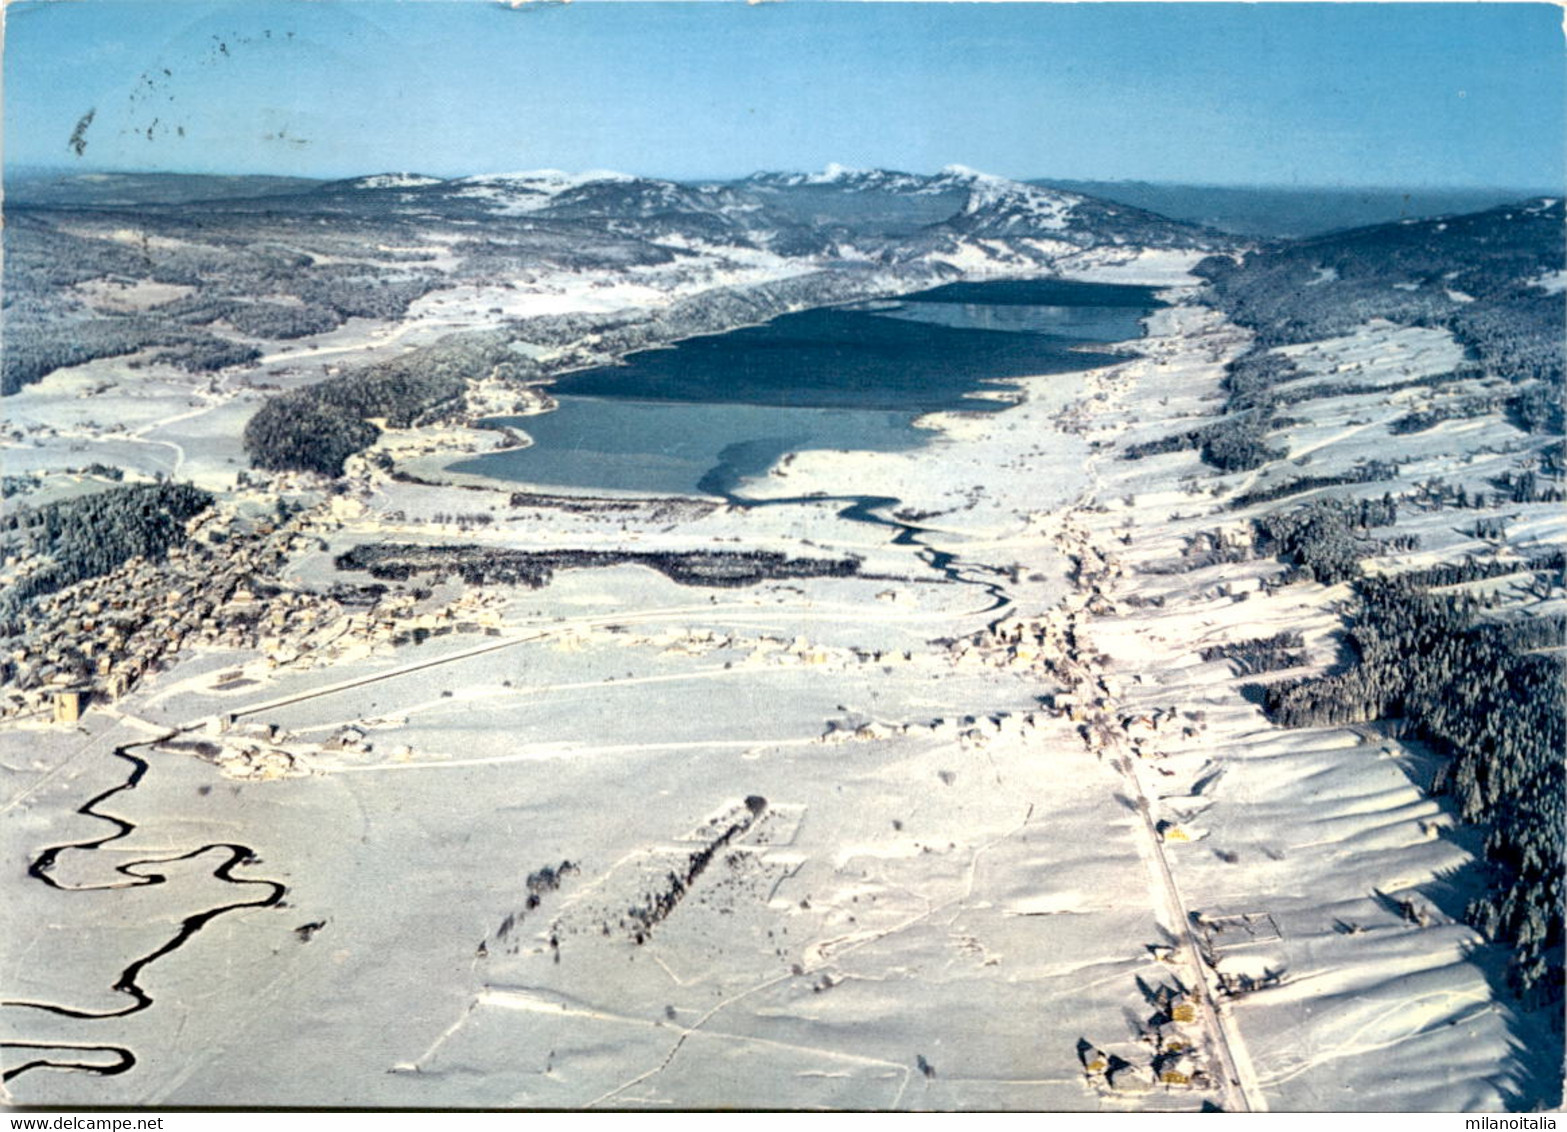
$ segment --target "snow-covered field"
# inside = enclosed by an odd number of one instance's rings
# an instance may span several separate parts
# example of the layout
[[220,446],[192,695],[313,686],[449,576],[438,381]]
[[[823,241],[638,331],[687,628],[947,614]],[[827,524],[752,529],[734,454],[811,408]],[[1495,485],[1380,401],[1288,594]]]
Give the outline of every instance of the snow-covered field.
[[[78,1098],[84,1083],[117,1101],[276,1103],[279,1077],[302,1058],[332,1070],[290,1079],[289,1103],[431,1105],[697,1104],[1074,1108],[1125,1104],[1086,1085],[1075,1047],[1082,1037],[1113,1050],[1127,1043],[1125,1015],[1154,1013],[1137,984],[1169,977],[1148,949],[1176,927],[1159,921],[1137,815],[1116,798],[1116,776],[1083,749],[1068,724],[1039,713],[1040,684],[1026,672],[956,671],[933,638],[983,626],[984,591],[943,584],[905,549],[882,553],[915,583],[819,580],[705,594],[633,567],[562,575],[550,588],[513,599],[505,618],[517,644],[394,676],[386,673],[442,649],[465,654],[457,638],[331,670],[342,689],[322,695],[320,671],[231,692],[195,689],[221,681],[197,657],[120,706],[161,726],[306,694],[255,717],[318,743],[352,723],[366,736],[364,751],[316,756],[309,776],[231,784],[212,765],[155,747],[142,785],[104,807],[136,827],[108,860],[137,859],[153,844],[241,841],[261,858],[244,873],[288,884],[287,908],[238,912],[147,972],[159,1005],[119,1024],[25,1017],[28,1032],[67,1042],[111,1028],[142,1058],[134,1074],[100,1080],[39,1071],[17,1082],[23,1100]],[[51,778],[19,804],[29,822],[11,824],[13,861],[96,823],[46,819],[112,761],[110,720],[90,717],[103,734],[47,753]],[[726,842],[639,944],[629,909],[645,904],[713,838],[697,830],[746,810],[746,798],[766,799],[753,824]],[[162,907],[129,902],[119,890],[70,896],[72,913],[154,937]],[[566,861],[570,874],[528,910],[528,874]],[[242,1029],[196,1003],[232,996],[247,1003]],[[85,884],[103,881],[105,854],[66,854]],[[25,955],[63,947],[64,925],[18,941]],[[767,542],[738,518],[707,517],[695,524]],[[61,894],[37,884],[26,892],[42,924]],[[1200,1097],[1183,1091],[1138,1098],[1159,1107],[1197,1107]],[[178,1039],[212,1051],[199,1070],[169,1051]],[[1044,474],[1037,503],[1048,506],[1070,478]],[[123,949],[90,936],[83,959]],[[829,510],[809,528],[831,547]],[[69,978],[47,1000],[74,1002]],[[776,525],[784,508],[748,513]],[[325,923],[302,942],[295,927]]]
[[[1432,756],[1371,730],[1272,729],[1225,662],[1201,662],[1200,646],[1300,628],[1315,671],[1334,659],[1337,593],[1306,584],[1257,593],[1269,560],[1152,575],[1193,532],[1245,518],[1219,509],[1214,482],[1238,494],[1257,477],[1213,477],[1190,452],[1124,462],[1118,449],[1214,411],[1222,365],[1247,339],[1211,311],[1178,304],[1153,315],[1141,358],[1097,371],[1020,380],[1021,403],[1002,413],[929,417],[933,443],[914,453],[805,452],[747,488],[757,499],[854,492],[892,495],[921,516],[918,543],[840,516],[834,503],[738,509],[646,503],[593,512],[511,506],[504,491],[390,482],[300,520],[312,546],[290,561],[286,579],[307,589],[367,578],[333,570],[333,555],[378,539],[593,549],[766,549],[864,558],[860,577],[775,580],[741,588],[689,588],[639,565],[559,572],[545,589],[437,585],[420,608],[451,628],[416,645],[368,644],[274,666],[257,656],[198,649],[74,731],[28,724],[0,729],[0,838],[12,878],[55,845],[51,882],[8,884],[3,1037],[94,1070],[34,1068],[7,1083],[26,1104],[479,1107],[1010,1109],[1503,1109],[1528,1092],[1542,1025],[1495,990],[1499,956],[1459,919],[1478,847],[1430,788]],[[1321,473],[1387,449],[1385,423],[1408,408],[1376,387],[1453,366],[1457,350],[1443,332],[1370,328],[1295,352],[1304,370],[1362,384],[1350,426],[1327,399],[1285,439]],[[636,303],[639,283],[577,280],[502,299],[481,287],[436,292],[414,308],[411,321],[450,329],[504,301],[507,315]],[[189,475],[207,403],[170,388],[114,442],[163,447]],[[1177,286],[1195,257],[1098,255],[1081,276]],[[81,373],[55,375],[14,399],[17,411],[87,433],[60,392]],[[1485,442],[1443,427],[1399,442],[1436,465]],[[211,754],[241,734],[279,753],[274,776]],[[345,329],[290,356],[365,346]],[[482,530],[458,530],[450,515],[484,508],[496,515]],[[1529,531],[1560,542],[1563,523],[1540,508]],[[700,286],[774,265],[716,265]],[[931,548],[957,555],[952,577],[926,563]],[[224,452],[199,466],[217,482]]]

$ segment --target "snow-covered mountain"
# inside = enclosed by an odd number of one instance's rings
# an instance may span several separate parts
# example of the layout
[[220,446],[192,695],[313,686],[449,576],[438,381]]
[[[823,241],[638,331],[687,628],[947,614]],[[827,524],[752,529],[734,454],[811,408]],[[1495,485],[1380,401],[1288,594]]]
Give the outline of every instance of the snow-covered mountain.
[[420,174],[405,172],[377,174],[359,177],[335,183],[337,187],[347,190],[368,190],[421,187],[442,183],[443,179]]
[[481,222],[497,233],[509,222],[524,220],[528,226],[586,226],[656,243],[689,241],[769,251],[788,256],[838,256],[892,263],[960,255],[984,242],[988,257],[1020,256],[1038,264],[1060,253],[1108,245],[1216,249],[1227,241],[1209,230],[1074,193],[1032,185],[953,164],[932,175],[831,165],[819,173],[764,172],[736,181],[693,184],[605,171],[574,173],[552,170],[480,175],[447,180],[400,173],[379,174],[327,185],[302,197],[331,194],[340,207],[351,194],[353,207],[384,210],[421,221]]
[[[954,165],[931,174],[831,166],[817,173],[762,172],[739,180],[692,183],[608,171],[570,172],[547,169],[446,178],[410,171],[385,171],[329,182],[279,184],[261,180],[248,196],[241,186],[170,176],[142,180],[89,199],[134,210],[147,230],[174,241],[191,241],[207,230],[243,233],[252,263],[237,275],[276,285],[278,272],[295,269],[321,277],[298,288],[338,312],[398,310],[432,287],[482,282],[531,286],[544,276],[665,268],[691,285],[723,286],[806,274],[901,273],[917,279],[1048,275],[1134,259],[1142,249],[1172,249],[1196,254],[1233,248],[1236,241],[1213,231],[1072,192],[1032,185]],[[171,278],[197,280],[207,268],[183,251],[161,269]],[[323,258],[296,262],[306,242]],[[366,247],[383,259],[383,268],[362,262]],[[291,248],[281,261],[267,247]],[[146,204],[122,201],[133,189]],[[388,278],[372,285],[364,278],[379,272]],[[235,283],[224,292],[251,295]],[[210,304],[188,315],[205,318]]]
[[472,176],[445,183],[457,197],[484,202],[496,212],[507,215],[515,215],[535,212],[555,204],[558,198],[588,185],[623,184],[637,180],[631,176],[611,171],[594,171],[574,174],[552,169]]
[[855,192],[876,191],[880,192],[925,193],[941,191],[940,186],[932,186],[933,179],[920,175],[876,168],[868,169],[856,169],[832,163],[819,173],[781,172],[758,172],[740,183],[763,189],[779,190],[796,188],[829,186],[840,191]]

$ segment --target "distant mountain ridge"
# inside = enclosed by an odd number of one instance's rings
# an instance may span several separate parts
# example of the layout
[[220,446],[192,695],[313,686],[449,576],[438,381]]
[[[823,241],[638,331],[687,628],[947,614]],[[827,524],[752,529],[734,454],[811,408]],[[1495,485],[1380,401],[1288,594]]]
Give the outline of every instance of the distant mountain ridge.
[[445,178],[413,170],[384,172],[335,180],[249,175],[112,172],[75,173],[59,169],[12,168],[6,171],[6,203],[26,207],[117,207],[238,200],[316,192],[329,195],[366,190],[444,189],[464,192],[477,202],[492,190],[496,204],[518,214],[549,205],[560,193],[601,181],[640,182],[711,190],[721,187],[778,204],[795,218],[808,213],[812,198],[861,196],[866,202],[902,199],[903,211],[923,224],[938,223],[958,211],[969,190],[981,182],[1027,186],[1243,238],[1296,239],[1389,221],[1475,212],[1541,195],[1538,187],[1481,189],[1237,186],[1052,178],[1011,181],[953,164],[929,175],[830,164],[820,172],[763,171],[732,180],[679,181],[600,171],[572,173],[548,169]]
[[[11,202],[27,206],[129,207],[140,189],[147,207],[202,205],[230,213],[264,207],[269,213],[348,212],[419,222],[455,221],[601,223],[622,234],[657,240],[678,237],[766,250],[788,256],[844,256],[896,263],[958,253],[980,241],[1002,241],[980,253],[1024,268],[1045,266],[1061,253],[1108,244],[1212,250],[1231,242],[1213,231],[1143,210],[950,165],[932,175],[831,165],[819,173],[761,172],[739,180],[690,183],[604,171],[569,173],[553,169],[444,178],[408,171],[385,172],[334,181],[284,184],[262,183],[251,197],[226,179],[204,179],[194,189],[213,188],[210,201],[195,200],[176,175],[89,175],[21,186]],[[92,180],[104,176],[118,187],[111,194]]]
[[147,205],[192,203],[235,198],[253,199],[275,194],[289,194],[306,191],[322,183],[314,179],[276,176],[143,173],[78,173],[36,169],[7,169],[4,179],[5,207],[134,207]]
[[1280,187],[1249,187],[1150,183],[1143,181],[1102,181],[1043,178],[1028,183],[1078,193],[1145,209],[1166,217],[1194,223],[1242,237],[1270,239],[1297,239],[1387,222],[1476,212],[1542,195],[1540,189],[1503,186],[1489,189]]
[[536,223],[594,221],[649,239],[686,238],[765,250],[787,256],[846,257],[898,264],[967,252],[1021,269],[1045,267],[1065,253],[1105,245],[1218,250],[1234,241],[1210,229],[1080,194],[1040,187],[954,165],[929,175],[882,169],[852,169],[832,164],[820,173],[762,172],[735,181],[690,183],[616,173],[565,174],[554,170],[436,180],[391,173],[319,186],[298,195],[302,206],[323,195],[341,197],[350,185],[359,206],[376,205],[403,217],[439,216],[494,220],[525,217]]

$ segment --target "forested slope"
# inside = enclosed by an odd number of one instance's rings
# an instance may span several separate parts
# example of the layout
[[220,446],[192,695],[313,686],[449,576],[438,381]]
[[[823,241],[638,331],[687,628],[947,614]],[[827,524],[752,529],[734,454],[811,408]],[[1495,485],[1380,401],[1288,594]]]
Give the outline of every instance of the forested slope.
[[[1449,760],[1437,784],[1452,797],[1463,820],[1485,827],[1489,891],[1466,910],[1470,923],[1512,948],[1511,981],[1527,1002],[1557,1001],[1563,989],[1564,711],[1563,617],[1554,605],[1514,601],[1497,607],[1457,587],[1479,579],[1518,576],[1544,599],[1562,587],[1562,550],[1508,545],[1509,508],[1563,499],[1563,208],[1560,201],[1534,201],[1473,215],[1384,225],[1264,248],[1242,258],[1210,257],[1197,270],[1209,282],[1203,299],[1255,334],[1253,346],[1226,369],[1227,402],[1217,420],[1135,445],[1124,454],[1135,460],[1189,448],[1222,472],[1278,467],[1292,454],[1279,437],[1326,398],[1367,391],[1350,380],[1310,382],[1287,348],[1354,334],[1373,320],[1449,331],[1467,359],[1456,370],[1374,387],[1373,392],[1431,391],[1431,403],[1390,422],[1382,459],[1323,476],[1286,473],[1230,499],[1231,508],[1250,509],[1257,547],[1292,566],[1283,581],[1352,582],[1344,666],[1323,676],[1275,683],[1264,690],[1265,708],[1276,722],[1291,728],[1384,721],[1428,741]],[[1500,418],[1519,430],[1505,448],[1515,467],[1478,487],[1435,481],[1405,483],[1399,469],[1431,448],[1415,447],[1422,434],[1445,422]],[[1401,570],[1385,565],[1369,576],[1362,560],[1417,549],[1419,537],[1396,534],[1400,507],[1451,511],[1469,534],[1508,550],[1507,556]]]

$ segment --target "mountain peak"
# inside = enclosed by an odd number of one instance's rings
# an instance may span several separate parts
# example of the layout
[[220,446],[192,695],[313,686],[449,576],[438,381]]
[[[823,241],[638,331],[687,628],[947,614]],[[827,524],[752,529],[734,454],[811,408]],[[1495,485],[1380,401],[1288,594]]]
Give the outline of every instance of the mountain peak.
[[443,178],[408,172],[386,172],[356,177],[335,183],[336,187],[354,190],[372,190],[413,188],[424,187],[443,183]]
[[939,176],[950,179],[976,181],[980,180],[995,181],[1006,179],[992,174],[986,173],[961,164],[952,163],[945,166],[939,171]]
[[836,162],[829,162],[820,174],[807,175],[807,183],[826,183],[861,177],[873,171],[860,168],[849,167]]
[[589,185],[634,183],[640,179],[627,174],[606,170],[594,170],[576,173],[555,169],[538,169],[518,172],[483,174],[461,178],[454,182],[458,196],[481,202],[496,213],[515,215],[537,211],[550,206],[561,196]]
[[525,171],[483,174],[461,178],[461,183],[488,185],[516,185],[536,190],[561,191],[600,181],[625,182],[639,179],[628,174],[610,170],[592,170],[572,173],[552,168],[545,168]]

